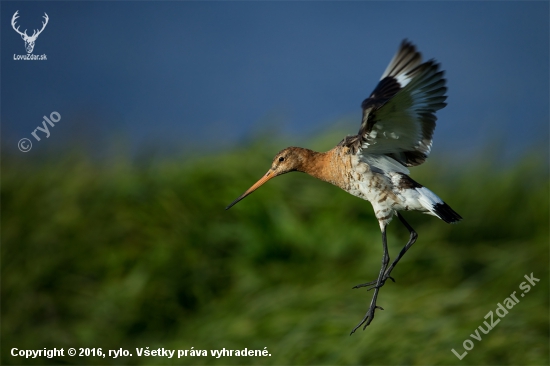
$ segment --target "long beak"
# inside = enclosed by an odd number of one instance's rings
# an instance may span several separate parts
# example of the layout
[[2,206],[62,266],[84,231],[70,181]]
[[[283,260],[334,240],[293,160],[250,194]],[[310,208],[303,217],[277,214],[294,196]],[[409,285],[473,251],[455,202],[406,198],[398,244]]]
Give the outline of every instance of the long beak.
[[253,192],[269,180],[276,176],[272,170],[269,170],[265,175],[252,186],[245,192],[230,204],[226,207],[226,210],[230,209],[233,206],[240,201]]

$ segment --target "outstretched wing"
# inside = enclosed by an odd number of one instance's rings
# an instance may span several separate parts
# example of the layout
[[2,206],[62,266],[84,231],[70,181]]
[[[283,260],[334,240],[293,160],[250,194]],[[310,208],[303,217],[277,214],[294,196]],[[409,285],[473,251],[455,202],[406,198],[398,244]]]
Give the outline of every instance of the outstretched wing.
[[415,166],[423,163],[430,153],[434,128],[436,119],[435,112],[446,106],[446,92],[444,72],[439,70],[439,65],[432,60],[421,64],[421,55],[412,44],[405,40],[383,74],[380,81],[370,96],[362,102],[363,114],[362,123],[357,138],[353,141],[363,157],[372,154],[386,155],[406,166]]

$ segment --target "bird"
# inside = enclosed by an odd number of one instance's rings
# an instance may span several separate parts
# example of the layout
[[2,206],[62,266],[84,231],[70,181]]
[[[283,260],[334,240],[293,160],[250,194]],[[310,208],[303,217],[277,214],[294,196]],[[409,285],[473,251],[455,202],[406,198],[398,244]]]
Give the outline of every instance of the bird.
[[[362,113],[360,129],[356,135],[349,135],[328,152],[318,152],[299,147],[288,147],[276,154],[267,173],[240,196],[227,206],[226,211],[270,180],[286,173],[295,171],[304,173],[334,185],[355,196],[371,203],[381,231],[383,255],[380,271],[376,280],[353,286],[354,289],[365,287],[374,290],[368,310],[357,326],[351,331],[350,336],[363,325],[363,331],[373,320],[377,309],[384,310],[377,303],[379,292],[389,278],[395,282],[391,274],[399,261],[417,240],[418,235],[399,211],[417,211],[437,217],[447,223],[455,223],[462,220],[461,216],[433,192],[411,178],[409,168],[423,164],[430,154],[436,121],[435,113],[446,106],[447,92],[446,81],[438,63],[433,59],[422,63],[422,55],[411,42],[405,39],[401,43],[372,93],[361,103]],[[410,233],[408,241],[391,264],[387,245],[386,230],[395,215]]]

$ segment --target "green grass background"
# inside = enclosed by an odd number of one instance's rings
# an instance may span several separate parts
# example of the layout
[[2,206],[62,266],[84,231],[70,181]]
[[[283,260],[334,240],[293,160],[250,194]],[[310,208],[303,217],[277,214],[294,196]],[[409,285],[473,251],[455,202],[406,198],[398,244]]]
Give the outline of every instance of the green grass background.
[[[549,361],[549,184],[546,151],[537,151],[506,165],[486,153],[459,166],[432,158],[411,173],[413,178],[433,190],[465,218],[459,225],[449,225],[433,217],[416,213],[403,213],[420,237],[393,273],[397,283],[388,282],[380,292],[379,304],[383,307],[367,330],[348,335],[366,311],[372,293],[351,287],[377,277],[382,253],[380,232],[370,204],[329,185],[297,172],[276,178],[227,212],[223,208],[265,173],[274,154],[287,144],[263,141],[240,148],[199,157],[145,161],[117,157],[99,162],[76,150],[37,161],[24,154],[3,154],[1,197],[1,260],[2,364],[205,364],[209,365],[258,364],[288,365],[301,364],[408,364],[547,365]],[[541,281],[486,336],[460,361],[450,350],[464,351],[462,344],[484,320],[484,316],[518,288],[530,272]],[[268,349],[270,357],[187,357],[178,359],[136,357],[136,347],[198,350],[233,349]],[[29,349],[82,347],[131,351],[132,358],[67,357],[27,359],[9,355],[12,348]],[[395,257],[408,238],[408,231],[395,219],[387,230],[391,257]]]

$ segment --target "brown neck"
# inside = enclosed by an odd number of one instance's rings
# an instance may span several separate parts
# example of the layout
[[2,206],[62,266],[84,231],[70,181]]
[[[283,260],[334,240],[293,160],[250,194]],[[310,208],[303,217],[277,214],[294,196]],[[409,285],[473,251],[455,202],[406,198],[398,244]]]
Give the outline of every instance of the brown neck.
[[339,154],[338,147],[323,153],[316,152],[308,149],[302,149],[301,154],[303,157],[302,162],[297,169],[299,171],[304,172],[314,177],[337,186],[342,187],[343,182],[341,174],[342,160],[337,158]]

